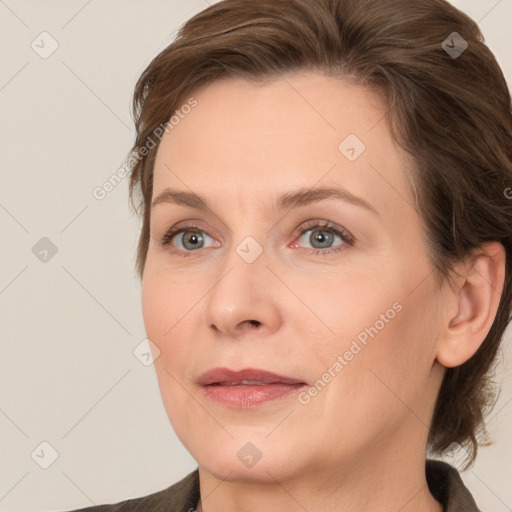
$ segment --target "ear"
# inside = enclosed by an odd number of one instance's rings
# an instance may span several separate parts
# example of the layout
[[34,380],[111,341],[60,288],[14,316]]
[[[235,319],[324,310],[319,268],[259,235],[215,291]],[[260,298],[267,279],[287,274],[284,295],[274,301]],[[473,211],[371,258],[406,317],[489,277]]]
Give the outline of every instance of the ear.
[[492,325],[496,315],[504,285],[506,252],[501,243],[497,242],[487,242],[477,249],[458,266],[458,277],[454,286],[449,293],[449,299],[447,304],[449,312],[446,323],[442,328],[436,356],[438,362],[445,367],[454,367],[462,365],[474,355],[486,337]]

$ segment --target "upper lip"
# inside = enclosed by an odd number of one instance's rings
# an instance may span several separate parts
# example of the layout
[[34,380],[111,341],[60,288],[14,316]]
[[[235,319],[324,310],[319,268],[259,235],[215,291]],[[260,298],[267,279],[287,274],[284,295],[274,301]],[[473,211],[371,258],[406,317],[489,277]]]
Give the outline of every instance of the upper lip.
[[213,384],[235,384],[244,381],[254,381],[266,384],[276,383],[289,384],[305,384],[301,380],[285,376],[259,369],[246,368],[237,371],[226,368],[216,367],[204,373],[200,376],[198,381],[200,385],[205,386]]

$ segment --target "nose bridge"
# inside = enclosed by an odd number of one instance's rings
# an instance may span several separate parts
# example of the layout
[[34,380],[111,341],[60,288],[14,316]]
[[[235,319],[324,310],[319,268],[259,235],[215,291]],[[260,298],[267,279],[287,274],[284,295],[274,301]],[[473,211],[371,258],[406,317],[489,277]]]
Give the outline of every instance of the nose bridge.
[[234,221],[231,225],[230,230],[229,241],[223,252],[225,260],[224,263],[225,272],[234,267],[240,267],[238,270],[243,273],[245,271],[249,272],[249,277],[255,272],[260,273],[269,272],[265,265],[268,261],[267,253],[269,245],[268,241],[269,235],[268,228],[265,224],[255,208],[249,212],[245,202],[244,207],[240,206],[236,211],[232,211],[230,216]]
[[[221,277],[216,283],[211,295],[229,293],[234,301],[237,296],[254,299],[260,295],[262,290],[262,285],[270,273],[266,267],[268,259],[263,244],[257,241],[255,237],[249,235],[236,238],[236,232],[233,232],[233,238],[229,246],[225,249],[224,256],[224,260],[221,266],[222,269],[220,273]],[[228,296],[225,300],[230,300]]]

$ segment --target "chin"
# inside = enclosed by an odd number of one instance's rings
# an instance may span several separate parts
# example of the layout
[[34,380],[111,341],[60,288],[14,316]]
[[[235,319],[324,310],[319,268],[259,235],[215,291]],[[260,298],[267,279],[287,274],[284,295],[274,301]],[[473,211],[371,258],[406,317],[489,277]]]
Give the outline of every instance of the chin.
[[[298,442],[296,447],[288,440],[290,444],[285,444],[282,438],[268,439],[268,429],[263,433],[255,433],[254,428],[240,429],[231,437],[225,433],[215,436],[201,435],[201,440],[195,443],[183,438],[182,442],[197,462],[199,467],[221,480],[244,482],[275,483],[275,480],[285,480],[293,476],[301,465],[307,466],[305,459],[307,455],[303,452],[304,442]],[[210,438],[210,442],[205,441]]]

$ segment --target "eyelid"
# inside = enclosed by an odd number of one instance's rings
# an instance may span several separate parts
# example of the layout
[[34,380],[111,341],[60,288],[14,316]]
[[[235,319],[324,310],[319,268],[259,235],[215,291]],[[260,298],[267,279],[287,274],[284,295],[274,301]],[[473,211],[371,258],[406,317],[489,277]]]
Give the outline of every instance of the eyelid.
[[356,242],[356,238],[347,230],[343,227],[337,224],[330,221],[318,219],[313,219],[300,224],[295,233],[295,234],[299,236],[303,236],[306,232],[315,229],[322,230],[331,231],[337,234],[348,245],[352,245]]
[[197,231],[205,234],[214,240],[214,237],[208,233],[207,229],[202,226],[200,221],[188,221],[183,224],[178,223],[167,230],[164,234],[161,239],[161,244],[166,246],[171,244],[171,240],[180,234],[187,231]]

